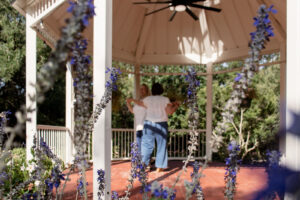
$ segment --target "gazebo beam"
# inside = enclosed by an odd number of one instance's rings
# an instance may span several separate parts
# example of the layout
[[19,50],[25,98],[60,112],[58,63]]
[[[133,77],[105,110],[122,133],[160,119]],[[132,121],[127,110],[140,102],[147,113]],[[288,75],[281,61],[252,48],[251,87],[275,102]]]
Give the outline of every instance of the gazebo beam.
[[[93,87],[94,99],[93,103],[95,108],[96,104],[99,103],[101,98],[104,93],[106,80],[109,80],[109,75],[105,73],[107,67],[112,67],[112,0],[105,0],[99,1],[99,0],[94,2],[96,15],[94,16],[93,31],[93,79]],[[106,185],[104,193],[104,199],[111,199],[111,101],[102,112],[94,126],[93,139],[93,199],[98,200],[97,191],[98,191],[97,170],[102,169],[105,171],[105,181]]]
[[33,19],[30,14],[29,9],[26,12],[26,101],[27,117],[26,126],[26,156],[28,161],[32,159],[31,149],[33,145],[33,141],[34,135],[37,131],[37,116],[36,95],[36,69],[37,61],[36,63],[37,57],[36,51],[37,49],[36,44],[37,36],[35,30],[31,28],[31,26]]
[[[250,47],[246,46],[245,47],[241,47],[236,49],[226,50],[217,55],[213,54],[211,57],[207,56],[202,56],[201,60],[200,61],[200,56],[197,54],[189,54],[183,55],[181,54],[163,55],[146,54],[142,55],[141,60],[141,64],[148,65],[159,64],[163,65],[164,64],[170,65],[168,64],[182,64],[186,65],[193,64],[191,65],[198,64],[206,64],[210,62],[216,63],[220,63],[230,61],[244,59],[248,57],[249,48]],[[281,46],[274,42],[269,42],[271,43],[267,44],[268,49],[262,51],[262,54],[267,54],[271,53],[278,52]]]

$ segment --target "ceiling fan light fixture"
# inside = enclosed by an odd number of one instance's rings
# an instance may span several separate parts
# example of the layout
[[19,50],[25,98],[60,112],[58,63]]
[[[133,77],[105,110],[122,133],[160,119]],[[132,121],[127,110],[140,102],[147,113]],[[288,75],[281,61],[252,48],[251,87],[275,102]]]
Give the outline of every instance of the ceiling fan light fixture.
[[176,4],[175,9],[177,12],[181,12],[186,10],[186,6],[184,5],[177,5]]
[[171,2],[169,5],[172,7],[168,8],[172,11],[176,10],[175,9],[175,8],[176,7],[172,6]]

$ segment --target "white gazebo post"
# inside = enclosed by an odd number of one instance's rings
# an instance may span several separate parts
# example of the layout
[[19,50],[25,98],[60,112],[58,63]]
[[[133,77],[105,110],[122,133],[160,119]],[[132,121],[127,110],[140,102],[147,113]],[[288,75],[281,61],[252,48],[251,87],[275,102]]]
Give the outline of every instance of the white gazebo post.
[[30,160],[32,157],[31,153],[31,149],[33,145],[33,139],[35,133],[36,135],[37,127],[36,129],[37,123],[37,117],[36,94],[36,41],[37,39],[35,30],[33,30],[31,26],[33,22],[33,18],[29,9],[27,9],[26,14],[26,107],[27,111],[26,115],[28,120],[26,122],[26,152],[27,160]]
[[[134,97],[135,99],[139,99],[140,97],[140,64],[136,64],[135,66],[134,81]],[[136,125],[136,121],[134,119],[134,141],[136,141],[136,133],[135,135],[136,130],[135,129]]]
[[212,63],[208,63],[207,65],[206,92],[207,97],[206,98],[206,156],[209,162],[210,161],[212,160],[212,154],[210,142],[211,141],[212,127],[212,120],[213,102],[213,65]]
[[[105,72],[107,67],[111,67],[112,63],[112,0],[96,0],[94,2],[96,15],[94,16],[93,29],[93,78],[94,108],[97,103],[99,103],[101,98],[104,93],[105,89],[105,84],[109,76]],[[97,170],[101,169],[105,170],[105,180],[106,186],[105,190],[104,199],[111,199],[111,127],[111,103],[109,103],[106,108],[102,113],[94,127],[93,138],[93,199],[98,200],[97,191],[98,191],[97,174]]]
[[66,87],[65,92],[66,90],[65,115],[65,125],[68,130],[66,134],[66,146],[64,147],[66,152],[66,161],[67,163],[71,163],[73,160],[73,148],[74,150],[72,138],[73,130],[73,124],[74,126],[73,119],[74,121],[73,114],[74,103],[73,100],[73,87],[72,68],[70,62],[68,62],[66,66]]
[[134,98],[139,98],[140,96],[140,90],[139,92],[140,88],[140,65],[138,64],[135,65],[134,81]]
[[[299,54],[300,46],[300,30],[299,26],[300,22],[300,1],[287,0],[287,50],[286,85],[286,128],[289,128],[293,121],[294,120],[290,114],[290,110],[291,111],[300,115],[300,92],[299,88],[300,82],[300,58]],[[290,133],[287,129],[286,133],[285,144],[285,165],[295,170],[300,170],[300,135],[295,136],[295,133]],[[284,199],[294,199],[296,198],[291,197],[290,197]]]
[[210,142],[211,142],[212,128],[212,109],[213,91],[212,87],[213,75],[213,65],[212,61],[213,51],[209,31],[207,17],[204,10],[200,10],[199,15],[199,24],[201,36],[203,39],[203,44],[206,50],[205,53],[207,61],[206,59],[200,60],[201,63],[205,62],[206,64],[207,71],[206,82],[206,93],[207,97],[206,102],[206,157],[210,162],[212,159],[212,154]]

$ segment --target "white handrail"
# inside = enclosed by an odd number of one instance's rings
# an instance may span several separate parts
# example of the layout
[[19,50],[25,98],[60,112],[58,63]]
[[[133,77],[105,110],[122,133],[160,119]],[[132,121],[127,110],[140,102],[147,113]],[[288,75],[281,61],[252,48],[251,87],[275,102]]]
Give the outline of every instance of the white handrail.
[[[66,139],[68,135],[69,130],[65,127],[44,125],[37,125],[37,140],[38,144],[42,138],[57,156],[59,157],[65,162],[67,157],[66,152]],[[131,143],[134,142],[134,129],[116,128],[112,128],[112,160],[123,160],[130,159]],[[188,153],[188,149],[189,129],[170,129],[168,139],[168,152],[169,160],[180,159],[185,159]],[[199,159],[205,156],[205,129],[198,129],[199,135],[198,148],[194,155],[195,159]],[[88,150],[89,154],[91,154],[91,143]]]

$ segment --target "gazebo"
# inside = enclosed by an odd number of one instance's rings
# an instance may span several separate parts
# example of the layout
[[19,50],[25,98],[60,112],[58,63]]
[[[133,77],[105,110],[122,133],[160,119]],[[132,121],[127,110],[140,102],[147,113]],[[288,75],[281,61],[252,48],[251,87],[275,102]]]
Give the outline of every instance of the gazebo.
[[[207,82],[206,131],[206,143],[208,144],[211,138],[212,128],[212,83],[214,74],[230,72],[230,70],[215,72],[213,68],[214,64],[246,58],[249,50],[248,45],[250,37],[249,33],[254,31],[252,18],[256,15],[256,11],[260,4],[265,4],[269,6],[273,4],[278,13],[270,15],[275,34],[262,53],[280,52],[280,61],[276,63],[281,65],[280,91],[281,103],[281,128],[291,123],[292,119],[288,117],[288,108],[298,113],[300,109],[300,92],[296,92],[295,87],[300,84],[299,71],[300,58],[297,54],[297,49],[300,45],[300,29],[296,27],[300,22],[300,2],[281,0],[208,0],[201,4],[223,9],[220,13],[199,9],[191,9],[200,18],[196,21],[184,12],[178,13],[171,23],[169,19],[172,13],[169,9],[147,16],[144,14],[160,8],[164,5],[134,5],[132,0],[94,0],[96,14],[84,34],[89,43],[88,53],[93,56],[93,65],[94,79],[93,84],[94,104],[99,101],[104,91],[105,79],[105,67],[112,65],[112,60],[129,63],[135,66],[135,92],[137,96],[140,83],[140,65],[147,65],[171,64],[178,65],[206,65],[206,72],[198,75],[205,75]],[[37,92],[30,85],[36,83],[36,39],[37,35],[51,47],[54,47],[56,41],[60,36],[60,29],[65,23],[65,19],[70,15],[67,11],[69,4],[67,0],[17,0],[12,4],[22,15],[26,16],[26,104],[34,103],[29,97]],[[107,175],[106,179],[108,195],[105,197],[110,198],[110,185],[111,137],[111,106],[108,106],[96,124],[93,136],[93,151],[93,169],[95,174],[97,169],[104,169]],[[281,151],[285,153],[284,160],[291,167],[300,169],[300,140],[294,136],[287,134],[285,140],[281,142]],[[71,68],[68,64],[66,78],[66,127],[55,131],[60,132],[72,129],[73,124],[72,107],[73,101]],[[27,153],[32,145],[33,134],[37,131],[36,111],[29,115],[32,120],[27,122],[26,129],[26,136]],[[66,162],[72,161],[72,145],[71,140],[67,134],[63,139],[66,145],[64,149]],[[211,151],[210,146],[206,145],[206,157],[211,160]],[[93,183],[98,183],[96,174]],[[97,184],[92,187],[97,190]],[[95,200],[98,194],[94,193]]]

